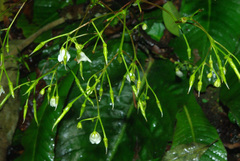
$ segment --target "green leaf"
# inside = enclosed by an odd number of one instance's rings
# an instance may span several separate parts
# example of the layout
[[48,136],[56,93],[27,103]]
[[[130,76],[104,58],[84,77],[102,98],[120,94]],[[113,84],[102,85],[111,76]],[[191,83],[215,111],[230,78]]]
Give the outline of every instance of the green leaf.
[[198,143],[193,143],[189,144],[183,144],[179,145],[167,152],[163,159],[163,161],[175,161],[173,160],[182,161],[196,161],[200,160],[200,158],[203,154],[209,147],[207,145]]
[[[224,46],[231,52],[235,51],[238,44],[238,39],[240,35],[240,24],[239,17],[240,15],[239,10],[240,4],[238,0],[221,1],[201,0],[183,0],[182,3],[180,12],[182,16],[190,16],[199,9],[204,10],[192,18],[199,22],[206,30],[212,37]],[[208,39],[206,35],[203,31],[196,27],[190,24],[182,24],[181,26],[184,33],[185,33],[192,51],[192,58],[191,62],[198,65],[202,62],[209,53],[209,48],[210,44]],[[187,49],[186,44],[182,36],[178,38],[174,39],[171,43],[175,51],[179,57],[183,60],[188,60]],[[207,78],[207,74],[208,74],[210,70],[206,65],[203,74],[203,83],[202,90],[204,91],[209,84],[213,85],[217,78],[214,73],[212,78]],[[218,66],[216,57],[211,50],[210,53],[214,55],[212,56],[213,62],[213,66],[218,73]],[[223,54],[219,53],[220,58],[223,59]],[[208,56],[206,64],[210,58]]]
[[167,10],[170,13],[167,13],[167,12],[163,10],[163,20],[165,25],[168,30],[168,31],[177,36],[179,36],[180,32],[179,34],[179,28],[177,24],[174,22],[181,17],[180,16],[177,9],[171,1],[169,1],[163,5],[163,8]]
[[[63,80],[59,86],[59,96],[60,98],[58,107],[55,111],[53,107],[52,107],[48,105],[48,101],[46,97],[45,97],[44,101],[37,112],[37,115],[39,123],[38,126],[34,120],[33,120],[31,124],[25,132],[22,138],[22,144],[24,148],[24,152],[20,157],[15,160],[17,161],[21,161],[25,160],[32,161],[53,160],[54,160],[54,156],[55,140],[56,130],[52,131],[52,127],[56,119],[61,113],[61,111],[64,105],[65,100],[68,94],[68,92],[74,79],[74,77],[70,74]],[[76,69],[75,67],[75,73],[76,71],[77,67]]]
[[163,21],[161,17],[162,17],[162,13],[161,10],[155,10],[151,12],[144,13],[144,17],[145,21],[144,21],[147,25],[146,33],[150,36],[151,36],[151,38],[157,41],[161,41],[160,40],[164,33],[165,27],[163,23]]
[[203,161],[208,160],[208,161],[212,160],[215,161],[219,160],[224,161],[222,160],[227,160],[227,154],[222,142],[221,141],[216,130],[209,122],[206,118],[200,107],[197,103],[195,98],[193,94],[192,94],[187,103],[185,108],[178,113],[176,117],[177,117],[177,123],[174,136],[173,139],[173,143],[172,148],[174,148],[179,145],[182,144],[188,144],[193,142],[205,144],[209,145],[215,141],[219,140],[211,146],[209,148],[202,156],[200,160]]

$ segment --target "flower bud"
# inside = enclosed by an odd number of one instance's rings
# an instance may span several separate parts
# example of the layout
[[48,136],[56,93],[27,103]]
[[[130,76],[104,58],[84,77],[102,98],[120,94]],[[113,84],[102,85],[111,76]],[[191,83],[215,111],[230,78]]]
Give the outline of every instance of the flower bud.
[[40,94],[43,96],[45,93],[45,88],[43,88],[42,90],[41,88]]
[[189,81],[189,88],[188,93],[189,93],[194,83],[195,79],[195,73],[191,75]]
[[211,71],[213,68],[213,63],[211,55],[210,56],[209,60],[209,64]]
[[103,140],[104,142],[104,144],[106,151],[107,154],[108,146],[108,140],[105,136]]
[[137,83],[137,93],[141,92],[140,91],[141,85],[141,80],[138,80]]
[[87,104],[83,103],[81,109],[80,113],[80,117],[78,118],[81,118],[83,113],[84,113],[86,105]]
[[5,47],[6,47],[6,52],[9,53],[9,46],[8,41]]
[[186,23],[188,19],[187,17],[183,17],[181,19],[180,17],[180,21],[183,23]]
[[229,59],[227,59],[231,67],[234,71],[238,78],[239,80],[240,78],[240,74],[236,66],[230,57],[227,58]]
[[[161,105],[159,100],[157,98],[156,103],[161,113],[161,117],[163,117],[163,113]],[[147,99],[149,99],[148,97]]]
[[108,59],[107,61],[108,58],[108,54],[107,45],[106,43],[103,43],[103,52],[106,64],[108,63]]
[[212,76],[212,72],[210,72],[209,74],[208,72],[207,78],[209,78],[209,80]]
[[214,83],[215,88],[216,87],[220,87],[221,85],[221,80],[218,78]]
[[146,106],[143,106],[143,104],[142,100],[139,100],[138,103],[138,108],[140,108],[142,114],[145,120],[147,121],[146,114],[145,112]]
[[28,104],[28,98],[24,106],[23,117],[23,122],[25,122],[26,114],[27,114]]
[[11,94],[14,99],[15,95],[14,97],[14,91],[12,82],[9,80],[8,85],[9,83],[9,89]]
[[110,96],[112,103],[112,110],[114,107],[114,94],[112,89],[110,89]]
[[191,48],[189,48],[187,50],[189,60],[191,57]]
[[100,102],[103,94],[103,90],[102,86],[99,90],[99,102]]
[[82,129],[82,125],[81,120],[79,123],[78,121],[77,128]]
[[31,55],[42,48],[45,44],[47,42],[41,42],[34,50],[30,55]]
[[148,26],[147,25],[145,22],[142,26],[142,30],[146,30]]
[[200,92],[202,88],[202,82],[203,81],[199,80],[197,88],[198,92],[198,96],[200,96]]
[[2,85],[0,85],[0,96],[5,93],[5,92]]
[[99,144],[101,141],[101,136],[98,132],[94,131],[90,134],[89,139],[92,144]]

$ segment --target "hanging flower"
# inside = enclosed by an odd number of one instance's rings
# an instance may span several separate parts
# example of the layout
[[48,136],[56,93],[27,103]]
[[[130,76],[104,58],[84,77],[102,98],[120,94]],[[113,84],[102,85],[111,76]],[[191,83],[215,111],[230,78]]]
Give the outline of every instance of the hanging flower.
[[80,51],[82,52],[77,53],[76,59],[79,64],[81,61],[87,61],[91,63],[92,61],[86,56],[84,52]]
[[98,132],[94,131],[90,134],[89,139],[92,144],[99,144],[101,141],[101,136]]
[[181,78],[182,76],[183,78],[183,74],[182,71],[178,68],[176,68],[176,75]]
[[70,55],[68,51],[66,49],[62,48],[61,48],[59,52],[58,59],[59,62],[63,62],[65,57],[67,63],[68,60],[69,62],[70,56]]
[[126,79],[130,82],[133,81],[134,83],[135,79],[135,74],[131,71],[130,70],[129,74],[126,75]]
[[0,84],[0,96],[5,93],[5,92],[2,86]]
[[58,104],[58,97],[53,96],[50,100],[50,106],[57,108]]

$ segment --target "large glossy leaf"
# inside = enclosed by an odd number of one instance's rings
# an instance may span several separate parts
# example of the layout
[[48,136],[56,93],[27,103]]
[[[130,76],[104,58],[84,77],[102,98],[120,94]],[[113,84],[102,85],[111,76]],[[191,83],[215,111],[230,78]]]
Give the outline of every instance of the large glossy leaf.
[[[15,159],[21,161],[25,160],[34,161],[50,160],[54,160],[55,137],[56,133],[56,129],[52,130],[53,125],[56,119],[60,114],[65,102],[65,100],[68,94],[68,92],[74,79],[72,75],[67,75],[64,80],[59,86],[59,96],[60,98],[58,108],[55,110],[53,107],[49,106],[47,98],[45,98],[44,102],[43,102],[38,111],[38,120],[39,124],[37,125],[35,121],[36,120],[33,120],[30,126],[24,133],[22,140],[22,144],[24,148],[24,152],[19,158]],[[75,66],[75,73],[77,68]]]
[[208,148],[208,146],[204,144],[196,143],[192,143],[190,144],[183,144],[179,145],[167,152],[163,159],[163,161],[176,161],[174,160],[181,161],[199,161],[202,155]]
[[[238,42],[238,38],[240,34],[240,23],[239,19],[240,11],[240,1],[236,0],[228,0],[230,1],[222,0],[215,1],[207,0],[193,0],[195,1],[188,0],[184,0],[182,3],[180,12],[182,16],[189,16],[199,9],[204,10],[193,17],[193,18],[201,24],[212,37],[226,47],[229,51],[234,52],[236,48]],[[200,60],[197,64],[199,65],[204,59],[208,52],[210,43],[205,33],[196,27],[192,25],[188,24],[182,24],[183,31],[186,35],[192,50],[192,56],[194,60],[193,62]],[[172,42],[174,47],[175,51],[182,60],[187,60],[187,50],[185,42],[182,36],[176,39]],[[206,77],[210,69],[206,66],[204,71],[203,84],[203,90],[208,84],[213,84],[216,79],[216,76],[209,79]],[[218,71],[218,67],[216,58],[213,54],[213,61],[215,69]],[[223,58],[222,54],[219,53],[220,57]]]
[[177,115],[177,123],[174,136],[173,139],[173,143],[172,148],[176,147],[177,145],[184,144],[188,144],[192,142],[195,142],[204,144],[209,145],[215,141],[218,140],[217,142],[210,146],[208,150],[203,155],[201,158],[202,161],[208,160],[219,161],[227,160],[227,156],[226,151],[220,139],[216,130],[209,122],[206,118],[200,107],[197,103],[193,95],[191,95],[191,97],[184,107]]

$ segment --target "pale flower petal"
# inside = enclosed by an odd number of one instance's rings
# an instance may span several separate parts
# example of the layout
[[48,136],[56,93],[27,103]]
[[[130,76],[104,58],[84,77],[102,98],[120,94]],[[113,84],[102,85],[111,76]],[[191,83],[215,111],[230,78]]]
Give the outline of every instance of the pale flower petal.
[[86,56],[84,52],[80,51],[82,52],[78,53],[76,58],[78,63],[80,63],[82,61],[87,61],[91,63],[92,61]]
[[50,100],[50,106],[55,107],[55,109],[58,105],[57,102],[56,97],[53,96]]
[[183,74],[182,71],[178,70],[176,70],[176,75],[181,78],[182,76],[183,78]]
[[[59,63],[60,62],[64,61],[65,52],[66,53],[67,57],[67,61],[69,61],[70,57],[70,54],[69,53],[66,49],[62,48],[61,49],[59,52],[58,59]],[[67,54],[66,52],[67,51]]]
[[130,82],[131,82],[131,77],[135,77],[135,73],[134,75],[132,72],[128,72],[130,73],[126,75],[126,79]]
[[98,132],[94,131],[90,134],[89,139],[92,144],[99,144],[101,141],[101,136]]
[[2,86],[0,84],[0,96],[3,94],[5,94],[5,92]]

